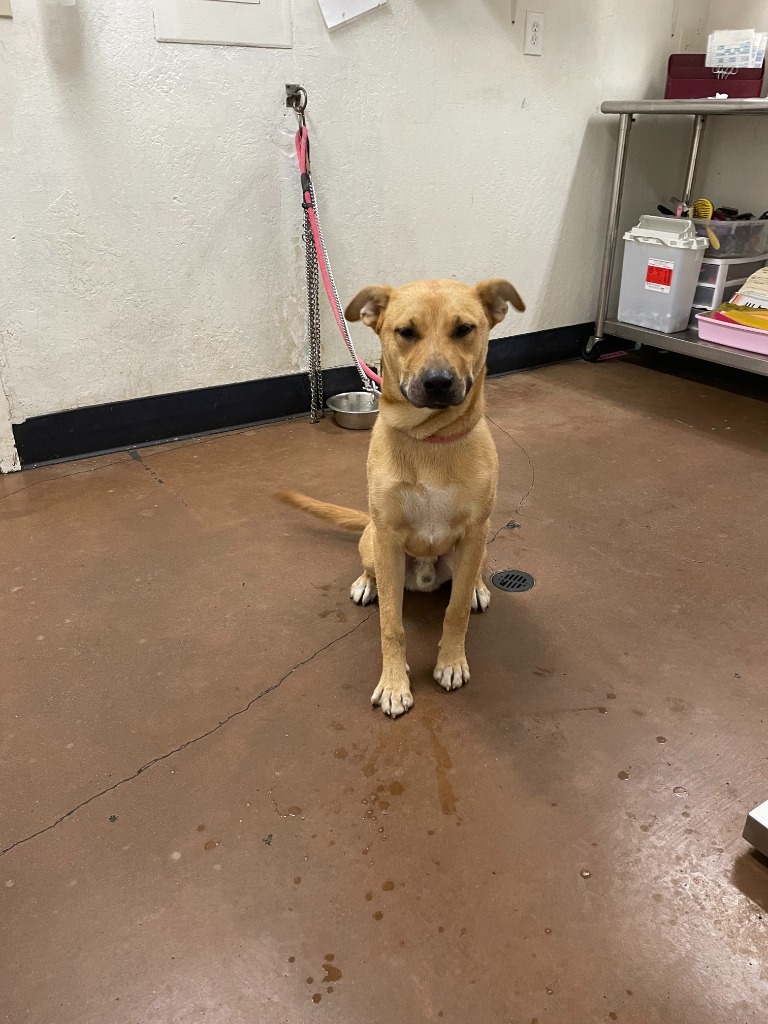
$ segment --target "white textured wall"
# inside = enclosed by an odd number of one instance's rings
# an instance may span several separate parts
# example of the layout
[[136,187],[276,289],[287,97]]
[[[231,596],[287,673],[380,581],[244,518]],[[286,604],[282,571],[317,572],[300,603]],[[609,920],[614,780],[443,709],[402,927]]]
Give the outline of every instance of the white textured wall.
[[[743,211],[751,210],[757,217],[768,209],[768,118],[764,117],[757,119],[742,117],[730,119],[711,118],[707,130],[707,138],[702,155],[702,169],[696,191],[711,198],[715,205],[735,206]],[[768,0],[711,0],[707,31],[732,28],[754,28],[760,31],[768,31]]]
[[[500,327],[501,334],[588,321],[593,316],[615,124],[596,113],[602,99],[660,94],[668,50],[685,48],[701,28],[703,4],[684,0],[674,41],[671,37],[672,0],[536,0],[545,15],[545,56],[522,57],[523,5],[516,25],[510,25],[510,0],[399,0],[329,35],[314,0],[294,1],[295,40],[292,52],[155,43],[150,0],[78,0],[74,8],[45,7],[42,0],[14,0],[15,20],[0,22],[3,98],[0,108],[1,340],[0,372],[8,406],[5,416],[0,392],[0,426],[57,410],[291,372],[304,366],[304,300],[299,205],[292,147],[293,115],[283,109],[285,81],[300,81],[309,88],[318,192],[339,287],[346,298],[367,282],[450,275],[471,280],[494,274],[512,277],[529,304],[529,313]],[[665,159],[682,159],[661,137],[632,187],[635,207],[656,201]],[[345,363],[345,352],[326,318],[325,364]],[[375,339],[360,328],[362,353],[375,357]]]

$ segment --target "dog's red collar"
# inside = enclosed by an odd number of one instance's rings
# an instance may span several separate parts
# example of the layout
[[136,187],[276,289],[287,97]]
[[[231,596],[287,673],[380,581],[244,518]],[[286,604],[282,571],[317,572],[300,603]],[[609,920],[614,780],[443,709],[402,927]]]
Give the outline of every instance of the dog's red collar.
[[464,431],[456,434],[438,437],[439,436],[430,436],[418,439],[423,443],[439,444],[446,443],[450,443],[461,439],[469,435],[475,427],[472,427]]

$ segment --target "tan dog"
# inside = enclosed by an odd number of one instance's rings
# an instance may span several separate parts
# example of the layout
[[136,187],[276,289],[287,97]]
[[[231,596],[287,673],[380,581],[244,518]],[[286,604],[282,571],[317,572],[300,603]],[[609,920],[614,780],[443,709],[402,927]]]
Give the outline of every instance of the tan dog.
[[288,492],[280,493],[281,500],[348,529],[364,531],[359,545],[364,571],[351,587],[351,598],[361,606],[379,598],[383,668],[371,701],[394,718],[412,707],[402,614],[403,588],[430,591],[453,579],[434,677],[447,691],[458,688],[470,678],[464,645],[470,610],[485,611],[491,596],[482,579],[489,519],[495,503],[498,468],[497,452],[484,416],[484,382],[490,328],[505,318],[508,301],[521,312],[525,307],[513,285],[504,280],[490,280],[473,287],[449,280],[416,282],[397,289],[377,285],[360,291],[345,310],[348,321],[361,320],[376,331],[381,341],[383,382],[379,413],[371,439],[368,460],[369,515]]

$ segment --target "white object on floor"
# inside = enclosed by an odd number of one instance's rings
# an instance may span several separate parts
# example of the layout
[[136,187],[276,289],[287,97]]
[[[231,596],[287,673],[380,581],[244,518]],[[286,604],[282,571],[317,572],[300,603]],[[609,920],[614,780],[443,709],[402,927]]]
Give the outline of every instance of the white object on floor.
[[327,27],[331,29],[336,27],[384,5],[388,0],[317,0]]
[[758,806],[749,813],[742,836],[764,856],[768,856],[768,800]]

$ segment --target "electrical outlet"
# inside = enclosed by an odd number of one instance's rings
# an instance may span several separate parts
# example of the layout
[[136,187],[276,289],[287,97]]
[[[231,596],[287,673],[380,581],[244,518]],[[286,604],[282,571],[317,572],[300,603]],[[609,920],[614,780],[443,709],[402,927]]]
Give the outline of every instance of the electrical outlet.
[[543,13],[528,11],[526,13],[524,43],[524,47],[523,51],[525,55],[535,55],[539,56],[543,54],[543,43],[544,21]]

